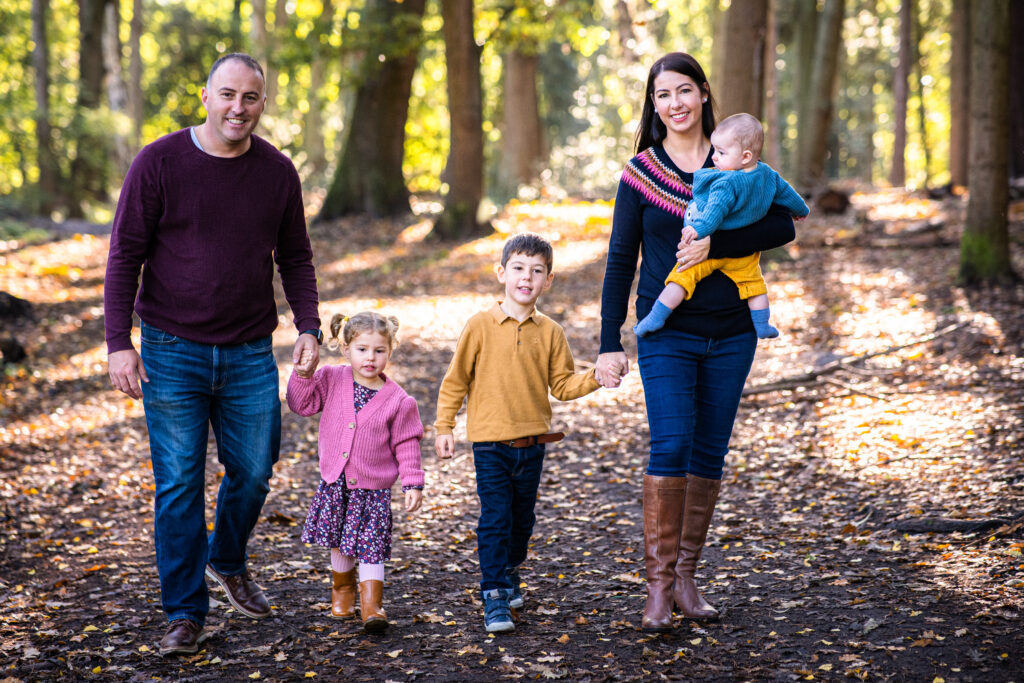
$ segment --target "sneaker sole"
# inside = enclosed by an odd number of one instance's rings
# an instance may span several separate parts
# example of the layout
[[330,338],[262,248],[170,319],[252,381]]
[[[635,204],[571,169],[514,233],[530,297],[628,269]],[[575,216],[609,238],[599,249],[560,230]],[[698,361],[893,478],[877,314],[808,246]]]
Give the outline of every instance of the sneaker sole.
[[515,630],[515,624],[510,621],[506,622],[495,622],[486,625],[486,631],[490,633],[495,633],[510,632]]
[[224,592],[228,600],[233,607],[242,614],[253,619],[262,619],[270,616],[271,612],[261,613],[256,613],[241,606],[234,598],[226,585],[208,566],[205,571],[205,575],[216,583]]

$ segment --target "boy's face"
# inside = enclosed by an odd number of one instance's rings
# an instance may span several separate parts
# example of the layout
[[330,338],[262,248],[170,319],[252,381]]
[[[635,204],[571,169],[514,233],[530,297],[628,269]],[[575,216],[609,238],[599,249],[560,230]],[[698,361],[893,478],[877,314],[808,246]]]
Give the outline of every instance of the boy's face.
[[711,143],[714,151],[712,157],[715,167],[721,170],[740,170],[749,165],[753,155],[749,150],[744,150],[735,136],[716,131],[711,134]]
[[519,305],[526,307],[533,306],[543,292],[549,288],[553,279],[553,273],[549,273],[544,259],[539,255],[527,255],[520,253],[513,253],[509,258],[505,266],[498,266],[497,273],[498,281],[505,285],[506,301],[513,301]]

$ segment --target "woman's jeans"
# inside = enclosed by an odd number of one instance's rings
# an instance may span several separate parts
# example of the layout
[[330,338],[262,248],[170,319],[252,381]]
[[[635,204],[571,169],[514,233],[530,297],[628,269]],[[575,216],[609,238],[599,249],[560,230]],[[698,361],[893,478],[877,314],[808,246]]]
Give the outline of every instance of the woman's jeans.
[[478,556],[481,573],[481,591],[499,588],[511,589],[512,585],[507,573],[525,560],[535,521],[534,511],[543,465],[546,443],[523,448],[513,448],[504,443],[478,442],[473,444],[477,491],[481,507],[477,530]]
[[[219,574],[238,575],[246,571],[246,545],[267,496],[273,465],[279,455],[281,416],[278,373],[270,336],[239,345],[213,346],[185,340],[143,323],[141,356],[150,382],[142,384],[155,484],[155,548],[164,610],[170,620],[187,618],[203,624],[209,607],[205,573],[207,561]],[[217,444],[218,458],[225,471],[217,497],[214,532],[207,537],[205,486],[208,435],[211,425]]]
[[650,457],[646,474],[657,476],[682,477],[689,474],[708,479],[720,480],[742,391],[754,357],[757,340],[754,331],[722,339],[708,339],[664,328],[658,332],[638,339],[638,360],[644,387],[650,434]]

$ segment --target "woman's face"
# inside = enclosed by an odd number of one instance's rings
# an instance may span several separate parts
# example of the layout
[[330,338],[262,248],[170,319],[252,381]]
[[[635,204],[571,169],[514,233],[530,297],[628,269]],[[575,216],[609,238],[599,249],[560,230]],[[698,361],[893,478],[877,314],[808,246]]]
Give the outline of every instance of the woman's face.
[[701,131],[703,93],[699,85],[690,77],[674,71],[664,71],[654,78],[652,96],[657,113],[670,135],[675,134],[687,134],[694,130]]

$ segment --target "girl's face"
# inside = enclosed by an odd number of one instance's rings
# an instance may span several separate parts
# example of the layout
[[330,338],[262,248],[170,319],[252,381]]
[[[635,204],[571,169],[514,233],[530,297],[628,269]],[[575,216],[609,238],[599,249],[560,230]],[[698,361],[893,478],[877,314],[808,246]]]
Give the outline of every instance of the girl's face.
[[653,102],[658,115],[670,135],[690,133],[694,130],[701,131],[702,115],[702,99],[704,95],[699,84],[690,77],[667,69],[655,77],[653,84]]
[[378,332],[364,332],[354,337],[351,342],[344,347],[343,354],[349,362],[353,370],[355,380],[361,384],[374,383],[387,366],[391,353],[391,346],[388,339],[382,334]]

